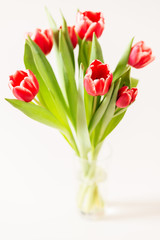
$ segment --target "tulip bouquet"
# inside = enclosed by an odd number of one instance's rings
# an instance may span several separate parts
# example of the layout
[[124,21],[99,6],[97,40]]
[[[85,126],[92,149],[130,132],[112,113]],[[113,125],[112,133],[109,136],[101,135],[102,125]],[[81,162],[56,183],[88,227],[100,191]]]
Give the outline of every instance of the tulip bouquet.
[[[138,68],[142,68],[154,60],[151,49],[145,45],[143,41],[139,42],[132,46],[133,40],[131,40],[124,53],[113,72],[110,71],[109,65],[105,63],[100,45],[98,39],[102,34],[105,25],[105,21],[102,13],[88,11],[82,12],[78,11],[77,14],[75,26],[67,26],[66,21],[62,14],[62,26],[58,27],[47,9],[45,9],[52,29],[43,30],[37,28],[34,33],[27,33],[26,37],[24,55],[24,63],[27,71],[18,71],[9,77],[9,86],[13,94],[18,99],[5,99],[12,105],[31,118],[49,126],[58,129],[67,141],[81,161],[83,177],[84,180],[81,185],[78,196],[78,205],[82,212],[88,213],[103,209],[104,203],[98,187],[95,177],[97,173],[97,163],[98,155],[105,138],[110,134],[123,118],[128,108],[132,105],[136,98],[138,92],[137,88],[138,80],[131,77],[131,67]],[[46,57],[51,51],[53,46],[54,51],[53,56],[56,59],[58,71],[58,77],[56,77],[54,71]],[[78,59],[76,64],[74,50],[78,44]]]

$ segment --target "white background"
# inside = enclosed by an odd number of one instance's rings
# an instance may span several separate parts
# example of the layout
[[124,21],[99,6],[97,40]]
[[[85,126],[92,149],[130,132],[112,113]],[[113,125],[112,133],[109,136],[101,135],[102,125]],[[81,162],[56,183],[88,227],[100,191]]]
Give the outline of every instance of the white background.
[[[53,239],[76,240],[98,239],[103,240],[125,240],[160,239],[160,126],[160,108],[159,104],[160,98],[160,79],[159,75],[160,37],[159,29],[160,19],[160,5],[158,0],[136,0],[132,1],[124,0],[110,1],[100,0],[96,1],[88,0],[75,1],[71,0],[65,1],[61,0],[55,1],[45,0],[12,1],[4,0],[0,8],[0,29],[1,33],[0,46],[0,150],[0,240],[49,240]],[[59,9],[61,9],[70,25],[74,24],[77,9],[83,10],[102,11],[106,20],[105,30],[100,40],[103,49],[105,60],[113,70],[122,53],[132,36],[135,36],[135,42],[144,40],[148,46],[152,47],[156,60],[145,68],[138,70],[132,70],[133,76],[140,79],[139,94],[135,103],[129,110],[123,120],[116,129],[108,138],[105,144],[109,143],[113,153],[109,171],[108,188],[108,216],[100,221],[92,221],[84,219],[78,214],[75,203],[76,181],[74,165],[71,149],[57,131],[33,121],[5,102],[4,97],[13,98],[8,86],[8,76],[18,69],[24,69],[23,60],[24,38],[25,32],[32,31],[37,27],[45,28],[49,26],[44,9],[46,4],[57,21],[61,25]],[[52,62],[54,58],[53,53],[48,57]]]

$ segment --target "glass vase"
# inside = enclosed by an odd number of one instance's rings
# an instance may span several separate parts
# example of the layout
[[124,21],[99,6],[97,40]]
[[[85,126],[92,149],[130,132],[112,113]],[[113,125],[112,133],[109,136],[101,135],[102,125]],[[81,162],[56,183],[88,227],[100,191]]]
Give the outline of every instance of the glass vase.
[[77,158],[78,168],[78,181],[79,183],[77,197],[77,202],[78,208],[83,215],[90,217],[98,217],[96,218],[103,217],[105,214],[105,207],[106,199],[105,199],[107,191],[107,174],[111,157],[111,149],[109,145],[103,147],[98,155],[98,157],[94,158],[90,157],[87,159]]

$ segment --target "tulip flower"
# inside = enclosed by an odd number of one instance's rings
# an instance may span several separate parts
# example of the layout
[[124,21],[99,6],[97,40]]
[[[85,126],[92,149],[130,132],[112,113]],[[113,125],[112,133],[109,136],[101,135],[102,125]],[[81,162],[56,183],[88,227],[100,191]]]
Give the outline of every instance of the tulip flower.
[[74,48],[75,48],[78,42],[77,36],[75,30],[75,26],[70,27],[72,26],[68,26],[68,30],[69,34],[73,47]]
[[32,33],[30,32],[26,34],[29,35],[32,40],[38,45],[45,55],[49,54],[53,46],[53,33],[51,29],[47,29],[43,31],[40,29],[36,29],[35,32]]
[[104,29],[104,18],[102,13],[100,12],[94,12],[88,11],[82,12],[78,11],[77,13],[76,20],[76,24],[75,29],[77,33],[81,39],[85,38],[86,41],[91,41],[93,36],[93,34],[94,32],[98,39],[100,37]]
[[98,60],[94,60],[90,65],[88,68],[84,77],[84,86],[88,94],[93,96],[104,95],[107,93],[110,87],[112,82],[113,76],[109,69],[109,67],[107,64],[103,64],[102,62]]
[[10,76],[9,79],[9,86],[12,92],[16,98],[23,101],[28,102],[32,101],[38,92],[39,90],[39,84],[34,74],[29,70],[25,71],[27,72],[23,71],[16,71],[16,73],[15,74]]
[[120,108],[124,108],[128,106],[135,101],[136,97],[138,93],[138,89],[136,88],[129,89],[127,86],[123,86],[119,91],[118,94],[118,98],[116,102],[116,106]]
[[[75,30],[75,26],[68,26],[68,30],[69,36],[73,46],[73,48],[75,48],[78,42],[77,36]],[[62,29],[62,26],[60,26],[60,29]]]
[[152,51],[151,48],[147,47],[143,41],[141,41],[137,43],[131,48],[130,56],[129,57],[128,64],[135,68],[142,68],[144,67],[153,61],[156,58],[152,55]]

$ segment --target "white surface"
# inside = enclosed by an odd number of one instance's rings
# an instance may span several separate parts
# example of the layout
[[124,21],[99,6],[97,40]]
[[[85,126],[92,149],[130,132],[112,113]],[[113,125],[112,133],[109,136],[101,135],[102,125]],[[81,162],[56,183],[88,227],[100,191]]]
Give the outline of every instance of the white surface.
[[[159,77],[160,35],[159,31],[160,15],[160,5],[158,0],[146,1],[141,0],[129,1],[125,0],[109,1],[101,0],[97,1],[55,1],[13,1],[5,0],[1,6],[0,20],[1,38],[0,43],[1,82],[0,93],[1,99],[0,108],[1,112],[0,123],[0,240],[49,240],[53,239],[78,240],[98,239],[121,240],[141,240],[160,239],[160,151],[159,147],[160,139],[160,111],[159,103],[160,81]],[[133,70],[132,75],[140,79],[139,94],[135,103],[130,109],[123,120],[113,133],[109,136],[108,141],[112,145],[113,155],[109,171],[108,190],[108,217],[100,222],[89,221],[80,217],[76,211],[75,198],[75,177],[71,150],[58,132],[31,120],[4,101],[4,97],[13,98],[8,87],[8,76],[18,69],[23,69],[23,59],[24,33],[38,27],[44,28],[49,26],[43,9],[46,4],[56,19],[60,22],[59,8],[61,8],[69,24],[74,24],[76,9],[86,10],[103,11],[106,21],[105,30],[100,40],[103,48],[105,60],[113,69],[131,37],[136,36],[135,41],[144,40],[151,46],[156,57],[156,61],[142,70]],[[54,56],[49,57],[52,61]]]

